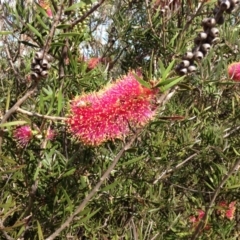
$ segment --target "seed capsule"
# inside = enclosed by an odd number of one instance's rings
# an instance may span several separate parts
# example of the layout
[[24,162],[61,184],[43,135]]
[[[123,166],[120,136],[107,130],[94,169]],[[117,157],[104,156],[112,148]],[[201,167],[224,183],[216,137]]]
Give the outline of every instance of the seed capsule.
[[42,59],[40,63],[42,67],[42,68],[46,69],[47,68],[49,64],[47,60],[46,59]]
[[216,21],[215,18],[204,18],[202,21],[202,25],[204,28],[205,31],[206,29],[214,27],[216,25]]
[[188,73],[188,72],[187,68],[183,68],[179,71],[180,75],[184,75]]
[[43,70],[42,69],[40,65],[36,65],[33,67],[33,71],[37,73],[39,73]]
[[42,77],[46,78],[48,76],[48,72],[46,71],[42,71],[41,74]]
[[180,65],[182,68],[187,67],[191,64],[190,63],[188,60],[183,60],[180,64]]
[[53,57],[52,56],[47,54],[46,57],[46,58],[48,62],[52,62],[53,61]]
[[220,9],[225,11],[226,10],[230,8],[231,4],[229,0],[224,0],[220,1]]
[[43,51],[38,51],[40,52],[36,52],[35,55],[35,59],[37,60],[41,60],[43,57]]
[[201,50],[204,54],[208,53],[211,47],[212,46],[208,43],[203,43],[205,44],[202,44],[200,48]]
[[202,60],[204,56],[202,52],[200,51],[196,51],[194,54],[194,58],[199,61],[200,60]]
[[187,70],[189,71],[187,72],[195,72],[197,69],[198,68],[194,65],[190,65]]
[[31,78],[34,79],[39,79],[40,77],[37,73],[33,72],[31,72]]
[[213,38],[214,36],[214,38],[219,36],[219,30],[216,28],[214,27],[210,29],[209,33]]
[[194,54],[191,52],[186,52],[184,56],[183,55],[183,59],[187,60],[191,60],[193,58]]

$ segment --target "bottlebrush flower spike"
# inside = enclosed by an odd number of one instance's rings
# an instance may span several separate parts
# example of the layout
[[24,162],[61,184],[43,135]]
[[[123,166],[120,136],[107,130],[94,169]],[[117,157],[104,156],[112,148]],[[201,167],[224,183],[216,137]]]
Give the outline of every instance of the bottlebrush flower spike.
[[240,62],[235,62],[231,64],[228,67],[228,73],[229,77],[235,81],[240,81]]
[[26,125],[27,126],[22,126],[16,129],[15,130],[13,134],[13,136],[16,140],[20,146],[25,147],[29,142],[32,138],[33,137],[33,133],[31,129],[31,127]]
[[141,85],[136,79],[133,73],[130,72],[128,75],[119,80],[115,83],[109,85],[99,92],[76,97],[71,103],[71,113],[67,120],[67,125],[68,123],[70,133],[85,144],[90,145],[97,146],[105,141],[120,138],[124,135],[130,133],[131,127],[135,127],[146,124],[155,114],[157,105],[154,102],[158,90],[149,89]]
[[55,131],[50,128],[49,127],[46,131],[45,136],[46,139],[51,141],[52,140],[54,139],[56,135]]

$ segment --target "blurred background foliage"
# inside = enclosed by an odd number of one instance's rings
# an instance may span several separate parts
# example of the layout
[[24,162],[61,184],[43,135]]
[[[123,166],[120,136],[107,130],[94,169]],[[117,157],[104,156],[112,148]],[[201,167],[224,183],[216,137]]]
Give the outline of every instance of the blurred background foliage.
[[[210,52],[198,66],[197,72],[186,77],[178,85],[172,98],[159,108],[156,118],[148,124],[134,143],[126,152],[96,195],[73,221],[56,239],[137,239],[142,240],[165,239],[190,239],[194,234],[195,227],[190,220],[190,216],[197,216],[197,209],[206,210],[222,180],[240,157],[239,85],[228,78],[227,71],[228,64],[239,60],[239,12],[230,15],[226,15],[224,24],[220,28],[220,41]],[[52,39],[49,50],[54,59],[48,77],[40,81],[37,91],[22,104],[21,108],[30,112],[53,116],[67,117],[70,99],[85,92],[97,91],[110,82],[127,73],[129,69],[141,68],[146,81],[161,79],[160,60],[166,68],[173,60],[179,61],[184,53],[192,48],[194,38],[201,27],[201,21],[204,17],[209,16],[216,1],[175,1],[166,8],[168,1],[133,0],[101,1],[98,7],[76,24],[71,24],[83,16],[99,2],[93,1],[48,1],[53,13],[53,18],[49,17],[44,10],[36,1],[2,1],[1,9],[0,56],[0,111],[1,117],[23,96],[31,84],[30,72],[32,59],[36,51],[44,47],[49,36],[59,6],[63,5],[63,13]],[[2,149],[0,157],[0,185],[1,189],[0,206],[0,239],[45,239],[59,227],[83,200],[88,193],[98,182],[102,175],[122,148],[126,139],[106,143],[94,148],[86,146],[72,139],[62,121],[44,119],[19,112],[14,112],[7,122],[24,120],[40,133],[26,148],[19,148],[11,135],[16,126],[4,126]],[[207,219],[210,228],[201,232],[199,239],[238,239],[240,231],[240,215],[237,209],[232,220],[220,217],[216,211],[219,202],[225,201],[229,203],[235,201],[238,207],[240,174],[237,170],[232,172],[225,184],[218,193]],[[53,141],[45,141],[41,134],[51,126],[58,134]],[[91,69],[88,64],[90,58],[105,58]]]

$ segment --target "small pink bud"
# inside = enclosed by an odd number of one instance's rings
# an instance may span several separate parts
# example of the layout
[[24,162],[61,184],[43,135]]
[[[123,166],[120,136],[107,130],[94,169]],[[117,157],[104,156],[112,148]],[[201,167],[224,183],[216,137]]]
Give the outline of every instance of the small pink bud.
[[16,128],[13,134],[13,136],[16,140],[20,146],[25,147],[29,142],[32,138],[33,137],[33,133],[30,126],[23,126]]
[[231,79],[238,82],[239,80],[240,82],[240,62],[235,62],[231,64],[228,67],[228,74]]

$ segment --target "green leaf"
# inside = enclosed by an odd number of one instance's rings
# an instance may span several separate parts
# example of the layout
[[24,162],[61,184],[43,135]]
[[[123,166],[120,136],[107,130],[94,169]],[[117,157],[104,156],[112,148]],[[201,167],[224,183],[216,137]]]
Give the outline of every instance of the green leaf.
[[11,31],[0,31],[0,35],[6,35],[13,34],[13,32]]
[[162,78],[164,81],[169,74],[173,67],[175,63],[175,60],[173,60],[168,66],[166,70],[162,73]]
[[82,0],[80,3],[76,3],[72,5],[66,9],[65,8],[65,12],[70,11],[76,10],[85,6],[86,5]]
[[73,169],[71,169],[62,175],[62,177],[66,177],[72,175],[73,175],[76,170],[74,167]]
[[44,240],[43,234],[42,231],[41,226],[39,222],[40,221],[37,221],[38,233],[38,239],[40,240]]
[[124,166],[135,163],[141,160],[147,156],[140,156],[136,158],[134,158],[126,162],[119,164],[119,166]]
[[147,82],[145,81],[137,75],[138,74],[133,73],[134,76],[139,83],[144,86],[148,88],[151,88],[151,85]]
[[32,24],[27,23],[28,28],[33,32],[31,33],[33,33],[39,37],[41,40],[42,38],[42,36],[38,30],[31,25]]
[[163,81],[160,82],[160,83],[156,85],[156,87],[160,87],[161,91],[163,91],[163,92],[167,90],[173,86],[174,86],[179,82],[184,79],[185,76],[180,76],[182,77],[176,77]]
[[44,23],[39,15],[36,16],[38,23],[39,21],[39,24],[44,28],[42,29],[49,30],[49,27]]
[[62,92],[63,91],[59,90],[57,98],[58,100],[58,104],[57,113],[59,114],[61,111],[63,107],[63,97]]
[[24,121],[19,120],[19,121],[8,122],[6,123],[0,124],[0,127],[6,127],[19,125],[23,125],[27,123],[28,122]]
[[117,186],[119,184],[121,184],[117,181],[113,182],[113,183],[108,185],[105,187],[100,190],[102,191],[107,191],[111,190]]
[[79,223],[83,223],[87,221],[88,220],[98,212],[100,211],[101,207],[99,208],[95,211],[85,217],[81,219]]

